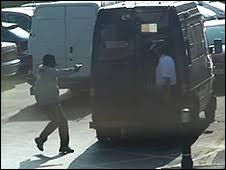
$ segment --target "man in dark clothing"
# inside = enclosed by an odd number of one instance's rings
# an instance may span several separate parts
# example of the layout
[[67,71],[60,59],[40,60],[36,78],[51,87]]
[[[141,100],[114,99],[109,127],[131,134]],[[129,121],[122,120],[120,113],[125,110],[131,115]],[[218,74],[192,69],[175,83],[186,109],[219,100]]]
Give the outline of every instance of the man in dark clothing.
[[41,109],[46,113],[50,120],[50,121],[43,131],[41,133],[36,139],[35,137],[35,141],[39,150],[44,151],[43,146],[45,141],[47,141],[48,136],[57,128],[59,129],[59,133],[61,144],[60,142],[60,147],[59,152],[66,153],[71,153],[75,151],[69,147],[69,138],[68,123],[64,115],[59,99],[59,88],[57,84],[57,77],[63,74],[70,74],[76,71],[80,71],[79,70],[80,67],[77,66],[73,68],[63,69],[56,69],[56,66],[55,57],[51,55],[45,55],[43,58],[43,64],[39,66],[39,68],[37,72],[35,86],[35,92],[37,99],[37,101]]

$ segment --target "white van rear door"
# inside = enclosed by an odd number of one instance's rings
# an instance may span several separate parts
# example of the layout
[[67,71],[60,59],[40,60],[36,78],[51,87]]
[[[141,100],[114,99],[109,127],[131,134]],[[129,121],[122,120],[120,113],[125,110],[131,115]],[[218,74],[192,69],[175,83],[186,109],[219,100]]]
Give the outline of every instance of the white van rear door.
[[67,66],[71,67],[78,63],[82,63],[84,65],[83,66],[77,74],[76,72],[76,76],[83,77],[89,76],[90,74],[91,55],[92,41],[93,31],[96,18],[97,8],[94,7],[96,6],[80,5],[76,5],[78,6],[67,7],[66,10],[66,20],[67,26],[66,31],[67,32],[66,39],[67,37],[66,44],[66,60]]
[[56,61],[57,65],[57,68],[65,68],[66,61],[65,58],[65,7],[41,7],[36,10],[36,11],[32,20],[32,48],[33,62],[34,62],[33,66],[36,66],[42,62],[42,60],[43,56],[47,54],[51,54],[55,56]]

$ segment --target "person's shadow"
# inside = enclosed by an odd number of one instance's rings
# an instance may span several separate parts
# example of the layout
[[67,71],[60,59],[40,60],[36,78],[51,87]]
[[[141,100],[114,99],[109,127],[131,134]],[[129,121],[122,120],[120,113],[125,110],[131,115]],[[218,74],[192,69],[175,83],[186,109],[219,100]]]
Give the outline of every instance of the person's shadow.
[[50,157],[40,154],[36,155],[33,156],[35,156],[40,159],[34,160],[28,159],[24,161],[20,162],[20,166],[19,169],[34,169],[39,168],[50,167],[62,165],[63,164],[59,164],[45,165],[41,165],[49,161],[50,160],[56,159],[61,157],[65,155],[61,154],[59,154],[52,157]]

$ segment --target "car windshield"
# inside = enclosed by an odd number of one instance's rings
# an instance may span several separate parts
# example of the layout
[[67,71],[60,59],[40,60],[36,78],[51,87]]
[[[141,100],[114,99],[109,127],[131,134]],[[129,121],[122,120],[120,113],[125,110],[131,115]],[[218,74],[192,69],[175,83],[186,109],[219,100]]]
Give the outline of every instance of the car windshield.
[[214,43],[214,39],[218,39],[219,38],[221,39],[223,44],[225,44],[225,29],[224,25],[220,25],[222,26],[215,26],[207,27],[205,33],[206,31],[207,41],[209,45],[213,45]]
[[28,39],[29,37],[29,33],[21,28],[19,27],[15,27],[17,28],[7,30],[18,37],[25,39]]

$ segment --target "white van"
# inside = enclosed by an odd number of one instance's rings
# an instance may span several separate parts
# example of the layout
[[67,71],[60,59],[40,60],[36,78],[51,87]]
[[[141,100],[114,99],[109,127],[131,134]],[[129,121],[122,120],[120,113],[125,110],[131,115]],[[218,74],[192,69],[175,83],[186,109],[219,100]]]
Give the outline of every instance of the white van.
[[59,88],[67,88],[73,90],[88,90],[89,82],[91,59],[92,40],[94,27],[98,10],[102,2],[94,1],[89,2],[87,1],[64,1],[60,2],[43,3],[36,6],[32,20],[31,33],[29,39],[28,46],[30,54],[31,52],[33,63],[33,68],[32,73],[34,73],[38,67],[38,65],[42,63],[42,59],[44,55],[49,54],[53,54],[56,58],[57,68],[61,68],[72,67],[77,64],[81,64],[83,65],[79,72],[71,75],[67,77],[59,77]]

